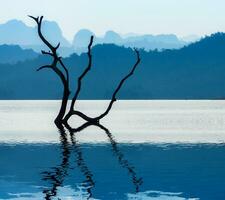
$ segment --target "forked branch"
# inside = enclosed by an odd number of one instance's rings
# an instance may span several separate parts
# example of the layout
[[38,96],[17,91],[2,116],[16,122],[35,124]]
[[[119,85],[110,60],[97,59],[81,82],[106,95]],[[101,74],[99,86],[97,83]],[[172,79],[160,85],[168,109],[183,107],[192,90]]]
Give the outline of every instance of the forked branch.
[[93,123],[97,123],[109,113],[112,108],[114,102],[116,101],[117,95],[120,90],[127,79],[133,75],[135,71],[141,60],[140,58],[140,54],[138,50],[136,49],[135,48],[136,57],[136,61],[130,72],[121,80],[114,92],[111,99],[109,104],[106,110],[100,115],[96,117],[90,117],[79,111],[75,110],[70,110],[70,112],[65,116],[64,120],[64,124],[67,125],[68,125],[68,121],[71,116],[76,115],[80,117],[89,122]]
[[[38,34],[43,43],[49,48],[50,52],[42,51],[42,54],[46,55],[50,55],[53,59],[53,61],[51,65],[48,65],[40,67],[40,68],[36,70],[39,71],[42,69],[47,68],[51,68],[57,75],[60,79],[63,85],[63,95],[60,110],[55,120],[56,125],[58,125],[62,124],[62,121],[64,117],[66,110],[69,97],[70,93],[69,86],[69,74],[67,69],[63,63],[61,59],[62,58],[58,56],[57,51],[60,45],[60,43],[58,43],[58,45],[54,47],[44,36],[42,33],[42,26],[43,16],[39,17],[28,16],[31,18],[37,23]],[[57,65],[58,63],[62,66],[66,74],[65,76],[63,72],[59,67],[58,69]]]
[[[48,41],[42,33],[42,26],[43,16],[39,17],[28,16],[31,18],[37,23],[38,34],[43,43],[49,48],[49,51],[42,51],[42,54],[50,56],[53,58],[52,64],[43,66],[37,69],[37,71],[48,68],[53,70],[57,75],[60,79],[63,85],[63,95],[60,110],[55,120],[56,125],[59,127],[63,124],[67,126],[68,125],[68,121],[73,115],[77,115],[85,120],[89,123],[99,123],[99,120],[105,117],[109,113],[112,108],[113,104],[117,99],[117,95],[120,90],[127,79],[132,76],[135,70],[141,61],[139,51],[135,49],[136,57],[136,61],[131,70],[120,82],[113,93],[112,97],[106,110],[100,115],[96,117],[90,117],[83,113],[74,109],[74,107],[80,93],[83,79],[87,74],[90,70],[92,65],[92,57],[91,50],[93,43],[93,36],[91,36],[88,48],[87,57],[88,55],[88,62],[87,66],[82,73],[78,78],[77,83],[77,88],[72,99],[69,111],[66,115],[67,104],[70,95],[69,82],[69,74],[68,70],[64,64],[61,57],[58,56],[57,51],[60,45],[58,42],[58,45],[54,46]],[[58,67],[58,65],[61,66],[62,67]]]
[[114,102],[117,100],[116,97],[121,88],[127,79],[132,76],[136,68],[139,64],[141,60],[140,57],[139,51],[136,48],[135,50],[137,59],[136,62],[133,67],[131,71],[121,80],[113,94],[110,102],[105,112],[97,117],[96,118],[97,122],[98,121],[107,115],[111,109]]
[[91,68],[92,64],[92,58],[91,49],[93,42],[93,40],[94,36],[91,36],[90,41],[88,47],[88,54],[87,52],[88,58],[88,64],[84,71],[83,72],[78,78],[77,83],[77,89],[72,100],[71,104],[70,111],[74,110],[74,106],[80,92],[81,88],[82,80]]

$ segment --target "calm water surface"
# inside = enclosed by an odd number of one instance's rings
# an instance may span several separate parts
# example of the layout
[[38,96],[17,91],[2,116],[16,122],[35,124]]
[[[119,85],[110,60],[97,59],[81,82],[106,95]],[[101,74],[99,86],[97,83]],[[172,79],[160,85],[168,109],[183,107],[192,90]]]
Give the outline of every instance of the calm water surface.
[[[225,101],[118,101],[113,108],[112,112],[101,122],[104,128],[94,127],[89,127],[77,133],[72,134],[65,130],[57,130],[53,123],[59,105],[59,101],[0,101],[0,199],[20,200],[53,199],[57,200],[62,199],[124,199],[139,200],[143,199],[158,200],[194,200],[198,199],[207,200],[225,200]],[[102,112],[107,105],[107,101],[80,101],[76,108],[92,116]],[[83,121],[78,118],[73,118],[70,122],[73,127],[81,126]]]

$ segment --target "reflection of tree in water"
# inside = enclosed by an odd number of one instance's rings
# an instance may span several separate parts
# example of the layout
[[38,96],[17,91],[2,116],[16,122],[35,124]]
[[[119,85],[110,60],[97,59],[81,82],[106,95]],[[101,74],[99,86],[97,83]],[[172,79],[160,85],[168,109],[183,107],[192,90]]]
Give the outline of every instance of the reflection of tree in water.
[[132,181],[135,187],[135,191],[138,192],[139,192],[140,186],[141,186],[143,182],[142,178],[138,178],[134,167],[129,163],[127,159],[125,159],[124,155],[120,150],[118,146],[118,144],[114,138],[112,134],[107,128],[100,124],[96,125],[103,130],[104,130],[109,139],[109,140],[111,144],[113,153],[117,156],[119,162],[122,167],[127,169],[132,179]]
[[80,169],[85,178],[85,179],[82,184],[86,189],[88,194],[87,200],[88,199],[92,197],[92,193],[91,189],[93,188],[95,184],[93,178],[92,178],[93,176],[91,172],[88,168],[86,164],[84,158],[83,160],[83,156],[80,145],[78,143],[76,140],[74,133],[70,133],[72,145],[77,157],[76,159],[77,165]]
[[49,200],[57,196],[58,188],[63,186],[63,183],[65,179],[69,174],[68,175],[68,170],[70,167],[70,162],[71,153],[75,151],[76,157],[76,161],[77,165],[80,169],[85,178],[85,179],[82,184],[87,191],[88,194],[87,199],[88,199],[93,196],[92,195],[91,188],[95,187],[94,186],[94,182],[92,178],[92,174],[86,165],[85,161],[84,161],[82,152],[80,146],[77,142],[73,134],[71,134],[70,140],[71,138],[72,145],[68,142],[67,135],[64,128],[60,128],[59,130],[60,134],[60,138],[62,154],[62,161],[58,167],[56,167],[52,168],[52,171],[47,171],[43,172],[43,180],[48,181],[50,184],[50,189],[44,189],[43,191],[46,200]]
[[58,187],[62,186],[65,178],[68,174],[69,165],[69,161],[71,153],[70,145],[68,141],[67,136],[64,129],[60,129],[60,139],[62,154],[62,161],[58,167],[55,167],[51,170],[53,171],[47,171],[43,172],[43,180],[47,181],[51,184],[51,188],[49,189],[44,189],[43,191],[46,200],[50,200],[53,197],[57,196],[57,193]]
[[95,185],[95,181],[94,181],[92,172],[89,169],[83,157],[83,153],[80,146],[75,137],[75,133],[83,130],[89,126],[93,125],[98,127],[104,131],[108,137],[111,145],[112,146],[112,150],[115,155],[118,159],[120,165],[124,168],[126,168],[130,176],[135,187],[135,192],[139,192],[141,184],[143,183],[142,178],[138,178],[137,174],[134,167],[129,163],[127,159],[125,159],[124,155],[120,150],[117,143],[114,138],[112,134],[107,128],[102,125],[98,123],[90,123],[88,122],[75,129],[70,127],[66,127],[69,131],[70,135],[71,145],[68,141],[67,136],[64,127],[60,127],[59,132],[60,130],[60,138],[62,153],[62,160],[61,164],[57,167],[52,168],[52,171],[47,171],[43,172],[43,180],[48,181],[51,185],[50,189],[44,189],[43,192],[45,195],[45,200],[49,200],[57,196],[58,188],[63,186],[63,182],[68,174],[68,170],[70,167],[70,158],[73,151],[76,155],[76,161],[77,165],[80,169],[85,179],[82,184],[86,190],[87,194],[88,194],[87,199],[90,199],[93,195],[92,190]]

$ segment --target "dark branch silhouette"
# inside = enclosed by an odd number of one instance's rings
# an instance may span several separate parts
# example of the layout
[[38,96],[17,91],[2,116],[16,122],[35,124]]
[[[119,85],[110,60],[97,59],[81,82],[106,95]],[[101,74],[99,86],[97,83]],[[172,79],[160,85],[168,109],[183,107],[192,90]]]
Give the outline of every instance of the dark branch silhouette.
[[[82,172],[85,177],[85,181],[82,183],[86,186],[88,195],[88,199],[92,197],[92,191],[91,191],[95,184],[92,173],[87,167],[83,158],[81,150],[73,134],[80,131],[92,125],[96,126],[105,131],[107,135],[112,146],[112,150],[118,158],[118,160],[122,167],[126,168],[131,176],[136,192],[138,192],[139,188],[142,183],[142,179],[137,177],[134,167],[130,165],[128,161],[124,157],[112,135],[108,129],[98,122],[107,115],[110,111],[114,103],[117,99],[117,95],[128,78],[132,76],[140,62],[141,61],[139,51],[135,49],[136,57],[136,61],[131,70],[119,83],[113,92],[112,97],[106,109],[103,113],[96,117],[90,117],[83,113],[79,111],[75,110],[75,104],[82,88],[82,80],[87,74],[90,70],[92,66],[92,55],[91,51],[94,37],[91,36],[88,48],[87,57],[88,55],[88,63],[86,67],[78,78],[77,83],[77,88],[72,99],[68,113],[67,108],[69,98],[71,93],[69,84],[70,82],[70,77],[69,72],[62,59],[58,54],[57,51],[60,46],[59,42],[55,47],[50,43],[42,33],[42,26],[43,16],[39,17],[28,16],[31,18],[37,23],[38,34],[43,43],[48,47],[49,51],[41,51],[43,55],[46,55],[52,57],[52,63],[48,65],[41,66],[36,70],[39,71],[45,69],[50,69],[57,75],[61,82],[63,86],[63,93],[62,97],[61,104],[58,114],[54,121],[60,131],[62,147],[62,163],[51,172],[44,172],[44,180],[51,182],[51,188],[43,191],[46,200],[50,200],[52,197],[56,197],[57,193],[58,187],[63,186],[64,179],[68,175],[69,163],[70,156],[72,147],[77,156],[76,160],[78,165]],[[82,118],[87,121],[83,125],[77,128],[73,128],[68,124],[68,120],[74,115],[76,115]],[[67,139],[67,135],[65,131],[64,126],[69,130],[70,134],[70,138],[72,145],[70,145]]]
[[92,64],[92,60],[91,49],[93,42],[93,38],[95,37],[91,36],[90,42],[88,46],[88,54],[87,52],[88,58],[88,64],[86,68],[80,76],[79,76],[77,85],[77,89],[73,98],[71,104],[70,110],[72,111],[74,108],[75,103],[77,99],[81,89],[81,82],[82,80],[91,68]]
[[[66,111],[68,101],[70,93],[69,86],[69,75],[68,71],[62,62],[61,57],[60,58],[57,54],[57,49],[59,48],[60,44],[60,43],[55,47],[48,42],[48,40],[43,36],[41,26],[42,28],[42,24],[43,16],[35,18],[36,17],[30,16],[37,24],[38,30],[38,34],[40,38],[47,47],[49,48],[51,52],[48,52],[42,51],[42,54],[46,54],[51,56],[53,59],[53,61],[51,65],[49,65],[43,66],[38,69],[38,71],[45,68],[50,68],[57,74],[61,81],[63,85],[64,90],[63,91],[63,95],[60,109],[58,114],[55,120],[55,124],[58,125],[62,124],[63,119]],[[60,68],[57,67],[58,62],[61,65],[65,71],[66,75],[62,72]]]
[[75,103],[78,97],[81,90],[81,88],[82,80],[91,68],[92,64],[92,58],[91,49],[93,42],[93,37],[92,35],[88,46],[88,54],[87,52],[88,58],[88,64],[86,68],[85,68],[83,72],[78,78],[77,85],[77,89],[75,93],[73,98],[72,99],[70,109],[68,113],[66,115],[63,121],[64,124],[68,124],[68,121],[71,116],[76,115],[80,116],[81,117],[87,121],[91,121],[91,118],[87,116],[81,112],[77,111],[74,110]]
[[135,70],[139,64],[141,60],[140,61],[140,56],[139,51],[135,49],[136,55],[137,56],[137,60],[132,69],[120,82],[115,90],[113,94],[110,102],[105,112],[100,115],[96,117],[92,118],[79,111],[74,110],[70,110],[70,112],[65,116],[64,121],[64,123],[67,127],[68,123],[68,119],[73,115],[76,115],[91,123],[99,123],[99,120],[105,117],[109,112],[112,108],[113,104],[116,100],[116,97],[118,93],[122,87],[126,80],[134,74]]
[[[103,113],[96,117],[90,117],[83,113],[74,109],[75,103],[78,98],[82,86],[82,82],[83,78],[87,75],[88,71],[90,71],[92,64],[92,57],[91,50],[93,42],[93,36],[91,36],[90,41],[88,47],[88,53],[87,51],[88,59],[88,64],[82,73],[78,78],[77,83],[77,88],[72,99],[69,111],[66,113],[67,108],[68,100],[70,96],[69,79],[69,73],[67,68],[64,64],[61,57],[59,57],[57,51],[60,46],[60,43],[55,47],[46,39],[42,33],[42,26],[43,16],[37,17],[30,16],[37,24],[38,34],[43,43],[49,48],[50,52],[42,51],[42,54],[50,56],[53,58],[52,64],[43,66],[37,69],[37,71],[44,69],[52,69],[57,75],[60,79],[63,85],[63,93],[60,110],[55,120],[55,124],[59,127],[63,124],[68,127],[68,120],[74,115],[76,115],[91,123],[97,123],[109,113],[112,108],[114,102],[116,101],[118,93],[127,79],[132,76],[136,68],[139,64],[141,60],[140,58],[139,51],[135,49],[137,59],[134,65],[129,73],[122,79],[113,93],[111,100],[107,108]],[[60,64],[61,68],[58,67]]]
[[96,118],[97,122],[98,121],[107,115],[111,109],[113,104],[116,100],[116,96],[119,91],[127,79],[131,76],[132,76],[136,68],[140,62],[141,61],[140,59],[140,55],[138,51],[138,50],[135,49],[136,54],[137,58],[137,60],[132,69],[120,82],[118,86],[114,92],[112,96],[111,100],[108,106],[108,107],[105,112],[97,117]]

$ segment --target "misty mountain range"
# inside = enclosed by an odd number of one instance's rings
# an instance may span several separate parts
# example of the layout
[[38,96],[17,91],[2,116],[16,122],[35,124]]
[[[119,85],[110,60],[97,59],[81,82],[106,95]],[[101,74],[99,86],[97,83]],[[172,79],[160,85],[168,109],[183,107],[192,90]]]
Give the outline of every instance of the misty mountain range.
[[[149,50],[153,50],[158,49],[158,50],[167,49],[177,49],[181,48],[186,45],[195,40],[197,40],[197,38],[196,38],[191,41],[187,42],[180,39],[175,35],[173,34],[149,35],[151,34],[145,35],[140,35],[122,36],[117,33],[113,31],[107,31],[104,36],[100,37],[95,36],[94,44],[115,44],[119,46],[129,47],[134,48],[134,47],[138,48],[142,48],[147,51]],[[73,46],[76,52],[78,53],[86,51],[89,40],[91,35],[95,35],[94,33],[86,29],[84,29],[77,32],[77,33],[74,37],[73,42]]]
[[[148,51],[140,50],[141,62],[134,75],[126,83],[118,95],[119,99],[225,99],[225,33],[216,33],[180,49],[174,49],[159,51]],[[24,60],[20,60],[20,62],[14,63],[9,59],[8,63],[0,63],[0,99],[61,99],[62,91],[62,86],[60,81],[56,75],[50,70],[46,69],[39,72],[35,72],[38,67],[51,63],[51,57],[33,53]],[[82,87],[80,99],[110,99],[113,91],[120,80],[130,70],[134,63],[136,58],[133,49],[119,46],[112,44],[95,45],[92,50],[93,58],[93,65],[91,70],[85,78]],[[76,87],[77,78],[87,64],[87,57],[86,53],[78,54],[74,54],[63,59],[71,75],[70,85],[73,92]],[[4,48],[13,48],[17,55],[15,56],[20,57],[19,54],[28,55],[25,51],[19,47],[3,45],[0,49],[0,56],[4,55]],[[14,55],[11,50],[11,58]]]
[[[94,45],[99,44],[110,44],[112,43],[120,46],[129,47],[133,47],[142,48],[146,50],[152,50],[156,49],[160,50],[165,49],[177,49],[182,47],[194,41],[199,39],[195,36],[187,37],[183,40],[172,34],[152,35],[148,34],[144,35],[129,34],[131,35],[122,36],[117,33],[113,31],[107,31],[104,36],[101,37],[95,36]],[[0,44],[19,45],[23,48],[30,48],[37,52],[41,52],[41,49],[45,49],[37,34],[36,27],[31,27],[27,25],[21,21],[17,20],[11,20],[3,24],[0,24]],[[90,36],[95,34],[89,30],[85,29],[80,30],[76,33],[71,44],[65,37],[64,37],[60,28],[56,22],[52,21],[43,21],[43,32],[49,40],[52,43],[56,45],[59,41],[61,44],[60,54],[63,56],[68,56],[74,52],[79,53],[86,51],[88,43]]]

